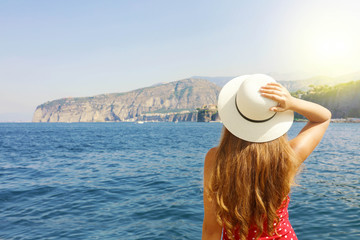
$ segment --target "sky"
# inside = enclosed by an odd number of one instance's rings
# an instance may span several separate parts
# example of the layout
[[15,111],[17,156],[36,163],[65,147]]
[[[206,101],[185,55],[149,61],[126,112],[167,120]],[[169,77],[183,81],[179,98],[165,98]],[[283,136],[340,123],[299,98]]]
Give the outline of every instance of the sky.
[[37,106],[45,102],[61,98],[89,96],[106,93],[123,92],[152,85],[161,82],[168,82],[187,78],[193,76],[235,76],[254,73],[277,73],[295,77],[324,75],[333,77],[360,71],[360,0],[301,0],[254,0],[250,1],[230,0],[215,1],[211,0],[108,0],[100,1],[90,0],[38,1],[2,0],[0,4],[0,121],[30,121]]

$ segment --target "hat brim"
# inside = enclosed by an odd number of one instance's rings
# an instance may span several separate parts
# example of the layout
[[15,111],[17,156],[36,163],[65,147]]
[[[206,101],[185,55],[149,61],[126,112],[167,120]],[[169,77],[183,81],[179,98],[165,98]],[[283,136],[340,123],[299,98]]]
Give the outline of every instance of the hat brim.
[[241,139],[251,142],[266,142],[271,141],[285,134],[289,130],[293,123],[294,117],[294,112],[289,110],[282,112],[277,112],[270,120],[263,122],[252,122],[247,120],[240,115],[235,104],[236,100],[236,94],[241,84],[250,75],[244,75],[230,80],[222,89],[219,95],[218,104],[218,109],[220,118],[223,124],[232,134]]

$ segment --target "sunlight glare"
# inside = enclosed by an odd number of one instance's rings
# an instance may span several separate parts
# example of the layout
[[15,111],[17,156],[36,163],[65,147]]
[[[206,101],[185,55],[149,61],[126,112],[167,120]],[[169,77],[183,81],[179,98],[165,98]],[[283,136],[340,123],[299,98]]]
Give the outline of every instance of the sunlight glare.
[[314,42],[314,52],[318,59],[322,61],[331,62],[343,60],[347,58],[351,55],[351,51],[352,47],[351,40],[347,36],[343,36],[339,34],[337,35],[327,35],[319,36]]

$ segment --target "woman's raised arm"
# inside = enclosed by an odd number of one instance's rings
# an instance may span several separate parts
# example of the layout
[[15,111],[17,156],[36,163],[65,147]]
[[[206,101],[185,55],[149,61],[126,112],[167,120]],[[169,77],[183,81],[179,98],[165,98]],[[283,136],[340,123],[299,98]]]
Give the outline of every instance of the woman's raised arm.
[[291,96],[285,87],[278,83],[270,83],[260,89],[261,95],[267,98],[277,101],[279,106],[270,108],[271,111],[280,112],[288,110],[292,110],[306,117],[309,121],[294,139],[290,140],[290,144],[296,153],[299,157],[301,161],[304,161],[311,153],[320,142],[330,122],[331,116],[331,112],[327,109],[322,106],[315,103],[299,99]]

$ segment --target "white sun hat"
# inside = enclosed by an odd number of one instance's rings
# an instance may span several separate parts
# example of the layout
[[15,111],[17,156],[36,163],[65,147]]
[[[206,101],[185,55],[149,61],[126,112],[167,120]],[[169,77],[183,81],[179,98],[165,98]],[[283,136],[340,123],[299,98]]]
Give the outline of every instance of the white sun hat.
[[285,134],[290,128],[293,122],[294,116],[294,112],[289,110],[282,112],[275,112],[268,110],[272,107],[277,106],[277,102],[262,96],[259,91],[261,87],[271,82],[277,82],[269,76],[262,74],[254,74],[252,75],[246,75],[237,77],[231,80],[224,86],[220,92],[218,100],[218,109],[220,118],[224,125],[232,134],[241,139],[251,142],[267,142],[275,139]]

